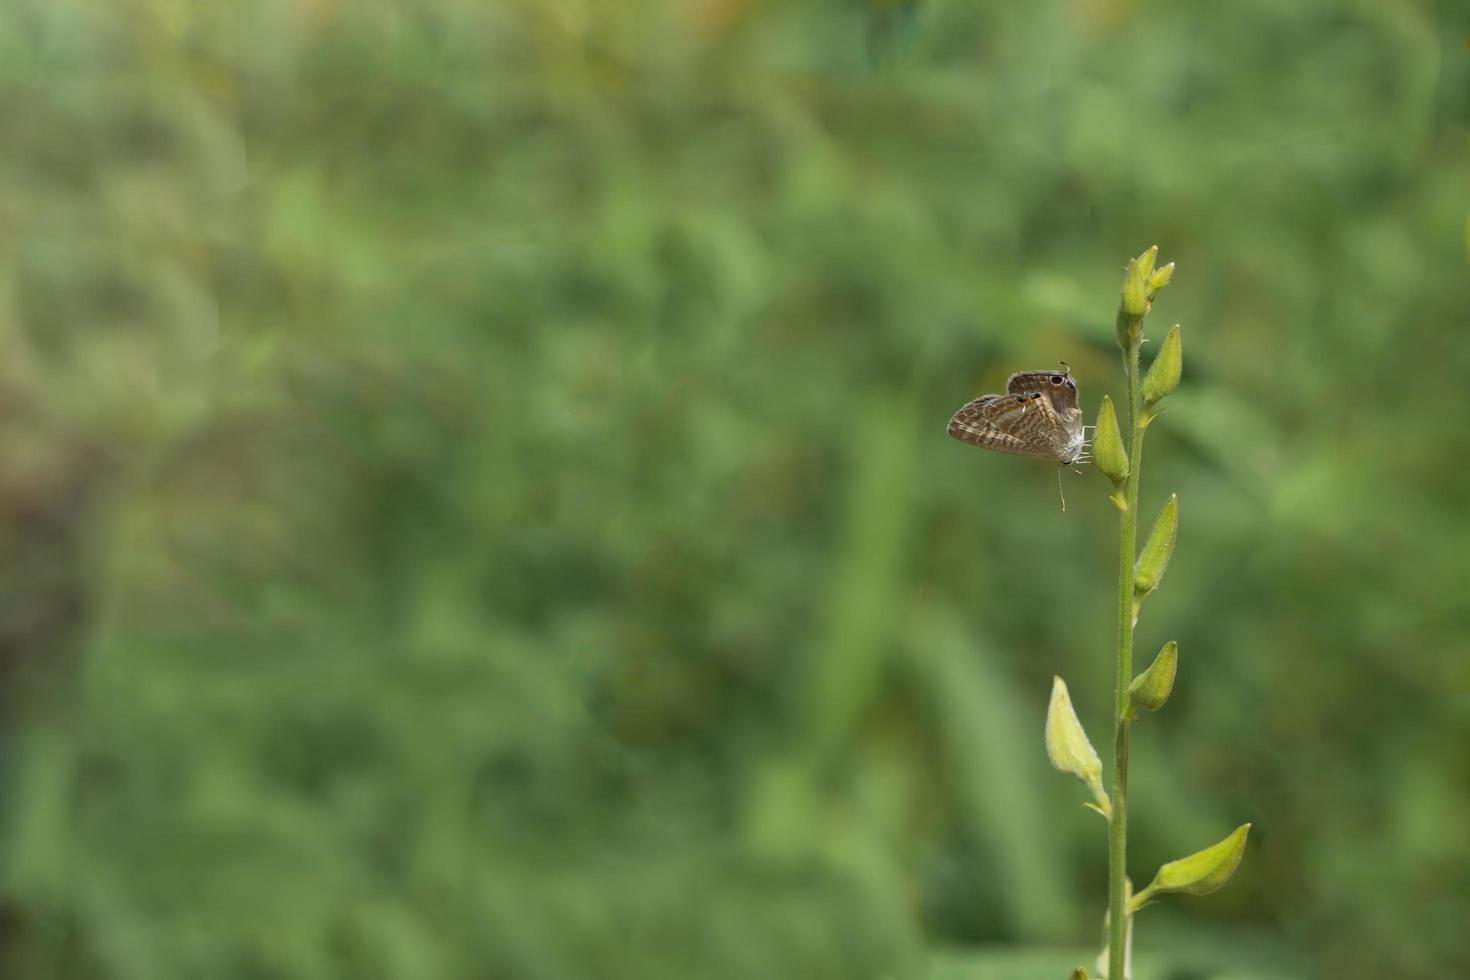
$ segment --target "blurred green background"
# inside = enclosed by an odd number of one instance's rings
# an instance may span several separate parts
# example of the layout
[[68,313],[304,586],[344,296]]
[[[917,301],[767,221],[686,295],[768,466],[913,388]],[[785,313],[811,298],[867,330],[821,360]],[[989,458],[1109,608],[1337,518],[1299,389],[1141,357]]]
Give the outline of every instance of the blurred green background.
[[1470,258],[1470,9],[1456,2],[869,1],[265,0],[254,2],[10,0],[0,18],[0,976],[44,980],[868,978],[1058,980],[1097,951],[1105,884],[1104,832],[1079,783],[1048,768],[1040,733],[1052,674],[1063,674],[1096,744],[1108,747],[1117,527],[1101,476],[1067,477],[1068,512],[1058,512],[1053,465],[976,451],[944,436],[953,409],[1019,370],[1071,363],[1088,415],[1122,384],[1111,328],[1124,261],[1154,242],[1179,270],[1150,317],[1150,334],[1184,323],[1185,382],[1149,435],[1143,509],[1180,494],[1180,546],[1139,627],[1139,658],[1177,638],[1182,666],[1174,700],[1134,735],[1131,866],[1134,880],[1252,820],[1251,846],[1237,878],[1215,896],[1164,901],[1138,919],[1137,980],[1470,977]]

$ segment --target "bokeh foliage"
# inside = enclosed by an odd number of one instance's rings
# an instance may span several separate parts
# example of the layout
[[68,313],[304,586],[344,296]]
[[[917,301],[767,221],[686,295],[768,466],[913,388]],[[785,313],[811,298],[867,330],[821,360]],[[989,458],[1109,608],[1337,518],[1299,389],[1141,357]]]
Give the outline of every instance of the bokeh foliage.
[[1134,880],[1252,820],[1252,849],[1230,889],[1141,917],[1139,977],[1445,977],[1470,973],[1470,559],[1466,195],[1470,142],[1470,16],[1455,3],[960,2],[273,0],[247,4],[14,0],[0,11],[0,634],[5,716],[0,973],[24,978],[545,978],[1062,976],[1101,928],[1103,828],[1045,763],[1040,724],[1052,673],[1063,673],[1099,745],[1110,699],[1114,526],[1102,477],[1068,478],[1069,512],[1057,513],[1052,467],[973,451],[942,435],[952,409],[1015,370],[1071,362],[1088,413],[1120,386],[1111,325],[1123,259],[1157,241],[1180,270],[1151,320],[1186,323],[1186,379],[1151,432],[1145,511],[1179,492],[1183,543],[1139,637],[1140,648],[1180,641],[1176,703],[1134,739]]

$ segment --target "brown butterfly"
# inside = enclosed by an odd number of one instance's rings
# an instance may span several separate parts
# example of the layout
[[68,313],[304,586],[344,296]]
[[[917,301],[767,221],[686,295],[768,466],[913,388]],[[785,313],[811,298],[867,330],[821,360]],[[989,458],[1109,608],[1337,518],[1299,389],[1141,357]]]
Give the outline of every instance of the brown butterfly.
[[1070,375],[1070,370],[1064,362],[1060,370],[1015,373],[1008,378],[1005,395],[984,395],[964,405],[949,422],[948,434],[964,442],[1000,452],[1058,461],[1064,465],[1087,461],[1086,442],[1081,410],[1077,405],[1077,385]]

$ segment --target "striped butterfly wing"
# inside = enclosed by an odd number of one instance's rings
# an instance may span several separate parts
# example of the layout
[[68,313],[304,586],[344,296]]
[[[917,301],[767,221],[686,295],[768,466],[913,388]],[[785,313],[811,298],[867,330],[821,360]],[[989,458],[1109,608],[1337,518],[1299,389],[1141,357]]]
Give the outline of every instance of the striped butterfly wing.
[[1010,376],[1006,395],[985,395],[966,404],[951,418],[948,433],[963,442],[1000,452],[1071,463],[1083,453],[1082,413],[1076,405],[1076,385],[1066,373],[1042,372],[1025,372]]
[[1063,423],[1038,394],[1030,393],[1021,395],[985,395],[963,406],[949,422],[948,433],[963,442],[1001,452],[1051,460],[1071,459],[1065,451],[1070,441]]
[[985,395],[968,403],[958,410],[949,422],[947,433],[960,441],[1001,452],[1028,455],[1026,441],[1018,432],[1015,423],[1022,407],[1011,396]]

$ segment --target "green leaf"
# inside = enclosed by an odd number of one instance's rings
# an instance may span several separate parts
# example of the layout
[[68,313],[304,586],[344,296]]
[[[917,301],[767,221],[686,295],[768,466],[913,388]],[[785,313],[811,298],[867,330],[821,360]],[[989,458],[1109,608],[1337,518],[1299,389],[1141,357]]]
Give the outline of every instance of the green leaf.
[[1147,373],[1142,384],[1142,393],[1145,403],[1151,407],[1173,391],[1178,385],[1182,370],[1182,345],[1180,331],[1180,327],[1177,323],[1170,330],[1166,336],[1157,355]]
[[1157,894],[1172,892],[1201,895],[1215,891],[1231,877],[1242,859],[1251,823],[1242,825],[1217,844],[1181,859],[1163,865],[1150,885],[1135,896],[1128,904],[1128,913],[1132,914],[1143,907]]
[[1129,463],[1117,423],[1115,409],[1109,396],[1104,395],[1098,414],[1094,440],[1094,455],[1098,470],[1111,479],[1115,485],[1120,485],[1127,479]]
[[1077,718],[1065,682],[1059,677],[1055,677],[1045,725],[1045,739],[1047,752],[1052,765],[1060,771],[1073,774],[1089,786],[1097,802],[1097,808],[1107,817],[1111,812],[1111,804],[1101,782],[1101,761]]
[[1128,689],[1130,709],[1139,708],[1155,711],[1164,705],[1171,693],[1177,670],[1177,642],[1169,641],[1161,650],[1151,665],[1134,679]]
[[1156,589],[1160,583],[1173,552],[1177,533],[1178,519],[1177,494],[1171,495],[1158,516],[1143,550],[1135,563],[1134,573],[1135,592],[1140,598]]

